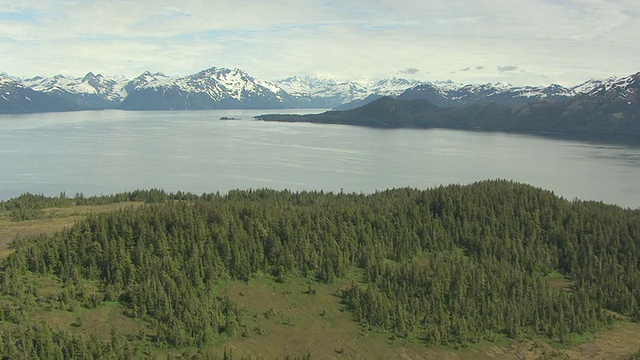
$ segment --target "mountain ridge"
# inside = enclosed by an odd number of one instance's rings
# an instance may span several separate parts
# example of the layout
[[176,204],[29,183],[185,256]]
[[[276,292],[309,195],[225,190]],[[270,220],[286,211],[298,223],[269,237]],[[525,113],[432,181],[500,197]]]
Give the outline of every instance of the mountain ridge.
[[560,101],[555,99],[543,98],[533,102],[525,102],[511,106],[494,102],[475,103],[462,106],[441,106],[423,97],[409,99],[384,97],[358,108],[344,111],[331,111],[319,114],[303,115],[260,115],[258,119],[268,121],[327,123],[389,128],[413,127],[422,128],[446,128],[476,130],[567,134],[631,136],[640,137],[640,72],[621,79],[606,81],[581,93]]
[[44,93],[32,89],[21,82],[3,74],[0,74],[0,114],[16,114],[32,112],[61,111],[68,111],[79,110],[79,108],[70,102],[64,99],[56,99]]
[[0,113],[21,113],[55,111],[111,109],[138,110],[189,110],[238,108],[243,109],[326,108],[346,110],[364,105],[383,96],[389,96],[401,99],[426,99],[440,107],[461,107],[479,103],[494,102],[500,105],[512,106],[544,100],[563,101],[581,94],[590,92],[602,85],[611,86],[621,79],[613,77],[603,80],[590,80],[578,85],[568,88],[553,84],[548,86],[514,86],[508,83],[464,84],[447,81],[425,82],[400,78],[393,78],[374,81],[341,81],[305,76],[296,76],[274,81],[256,78],[237,68],[232,69],[212,67],[194,74],[185,76],[173,76],[147,71],[132,79],[116,76],[105,76],[91,72],[77,78],[61,75],[23,79],[13,78],[6,74],[2,76],[15,82],[4,91],[5,97],[12,93],[13,101],[1,99]]

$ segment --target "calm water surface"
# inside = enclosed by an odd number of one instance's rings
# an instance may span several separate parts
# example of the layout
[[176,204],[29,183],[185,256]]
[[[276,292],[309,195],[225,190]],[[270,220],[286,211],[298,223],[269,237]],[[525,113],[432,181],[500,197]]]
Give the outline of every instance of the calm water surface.
[[[69,196],[81,192],[87,195],[108,194],[145,188],[161,188],[168,191],[223,192],[237,188],[263,188],[360,192],[368,193],[394,187],[429,188],[443,184],[466,184],[481,180],[502,178],[526,183],[552,190],[563,197],[602,201],[633,208],[640,208],[640,144],[609,144],[555,139],[526,135],[445,130],[425,130],[407,129],[389,130],[333,125],[295,124],[252,121],[253,116],[270,111],[236,110],[143,112],[107,111],[0,116],[0,199],[7,199],[25,192],[57,195],[64,190]],[[219,120],[221,116],[232,117],[239,120]],[[281,110],[274,112],[293,113],[297,110]]]

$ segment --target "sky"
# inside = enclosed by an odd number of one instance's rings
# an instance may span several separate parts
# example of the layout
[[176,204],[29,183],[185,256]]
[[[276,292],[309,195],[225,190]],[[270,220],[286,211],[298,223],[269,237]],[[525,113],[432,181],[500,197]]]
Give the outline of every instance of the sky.
[[183,77],[211,67],[240,68],[256,78],[275,80],[297,75],[357,81],[397,77],[426,81],[449,80],[464,83],[508,82],[517,85],[575,85],[592,78],[624,76],[640,71],[640,0],[378,0],[231,0],[100,0],[0,0],[0,71],[19,77],[66,75],[79,77],[90,71],[107,75],[122,75],[133,79],[145,70]]

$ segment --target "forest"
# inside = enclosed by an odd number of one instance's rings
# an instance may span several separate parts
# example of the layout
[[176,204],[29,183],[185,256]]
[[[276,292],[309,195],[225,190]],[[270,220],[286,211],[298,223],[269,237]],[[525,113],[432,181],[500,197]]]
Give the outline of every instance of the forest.
[[[451,185],[425,190],[402,188],[368,194],[250,190],[235,190],[225,194],[166,193],[160,190],[138,191],[102,197],[48,197],[28,194],[0,203],[15,222],[42,217],[44,207],[136,201],[144,204],[87,216],[53,235],[27,236],[14,240],[12,253],[0,264],[0,354],[5,358],[135,358],[155,356],[154,349],[205,349],[241,336],[253,336],[245,310],[223,288],[227,283],[247,283],[266,277],[283,284],[300,278],[309,280],[309,295],[316,285],[347,281],[348,285],[335,293],[362,332],[384,333],[395,338],[419,340],[424,346],[465,346],[504,339],[546,338],[561,344],[570,343],[573,336],[592,333],[622,319],[633,322],[640,321],[640,211],[595,202],[569,201],[543,189],[504,180],[490,180],[467,185]],[[30,318],[33,311],[48,312],[98,308],[113,304],[121,305],[125,316],[148,325],[137,334],[111,334],[107,340],[91,334],[70,334]],[[202,358],[233,358],[225,349],[224,353],[201,353]],[[53,281],[57,286],[39,287],[37,281]],[[293,354],[290,358],[309,358],[309,354]]]

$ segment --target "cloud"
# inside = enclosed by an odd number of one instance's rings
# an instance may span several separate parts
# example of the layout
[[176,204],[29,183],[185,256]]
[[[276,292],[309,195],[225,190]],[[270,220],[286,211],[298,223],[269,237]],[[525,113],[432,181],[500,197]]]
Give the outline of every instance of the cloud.
[[500,72],[504,72],[517,70],[518,68],[518,66],[512,65],[507,65],[505,66],[498,66],[497,69]]
[[[146,70],[163,72],[172,75],[187,75],[212,66],[241,68],[256,77],[272,80],[294,75],[330,74],[340,79],[369,80],[402,74],[425,80],[452,80],[462,82],[489,82],[506,80],[524,85],[540,81],[538,74],[546,74],[551,81],[571,85],[593,78],[627,75],[638,71],[636,34],[640,33],[640,3],[636,0],[586,0],[574,1],[534,0],[515,7],[504,6],[505,0],[488,2],[473,0],[464,3],[447,0],[402,0],[395,2],[379,0],[355,0],[344,2],[333,0],[313,0],[292,4],[291,0],[274,0],[268,3],[258,0],[174,1],[170,0],[102,1],[88,0],[0,1],[0,63],[4,72],[25,77],[59,74],[81,76],[90,71],[133,77]],[[469,66],[473,62],[484,65]]]
[[403,74],[412,75],[417,74],[420,70],[416,68],[408,68],[401,70],[400,73]]

